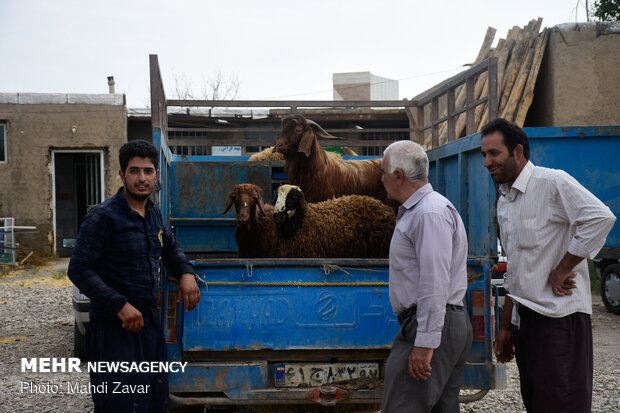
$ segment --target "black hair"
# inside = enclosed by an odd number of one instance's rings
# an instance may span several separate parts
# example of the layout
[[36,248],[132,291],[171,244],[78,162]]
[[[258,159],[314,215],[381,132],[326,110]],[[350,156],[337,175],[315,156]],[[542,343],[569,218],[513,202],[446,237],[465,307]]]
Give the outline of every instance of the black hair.
[[156,147],[151,143],[145,140],[132,140],[124,144],[119,151],[119,160],[121,169],[124,173],[130,160],[134,157],[150,158],[153,163],[156,170],[158,169],[159,161],[159,153]]
[[524,130],[515,124],[502,118],[498,118],[485,125],[481,132],[482,138],[497,131],[501,132],[503,136],[503,142],[508,148],[510,156],[514,156],[514,148],[520,144],[523,148],[523,153],[526,160],[529,160],[530,156],[530,150],[528,137]]

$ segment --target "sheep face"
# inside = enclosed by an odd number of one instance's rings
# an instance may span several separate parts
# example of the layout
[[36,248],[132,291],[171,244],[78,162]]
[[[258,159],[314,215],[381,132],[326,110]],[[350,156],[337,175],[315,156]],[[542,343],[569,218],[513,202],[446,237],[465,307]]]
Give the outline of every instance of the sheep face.
[[265,213],[263,209],[262,191],[260,187],[249,184],[240,184],[235,187],[228,197],[223,215],[227,213],[231,206],[234,204],[237,213],[236,222],[236,226],[249,226],[257,209],[264,217]]
[[[298,151],[301,152],[300,143],[303,139],[305,134],[306,140],[311,140],[314,136],[312,129],[308,125],[305,119],[299,115],[291,115],[286,117],[282,121],[282,129],[281,134],[276,143],[273,151],[283,154],[287,158],[295,155]],[[311,153],[308,148],[306,155],[307,156]]]
[[341,139],[326,132],[323,128],[313,121],[305,118],[301,115],[289,115],[282,119],[282,132],[275,145],[274,152],[282,153],[286,159],[293,157],[298,153],[303,153],[307,157],[311,156],[312,149],[318,137],[326,139]]
[[300,187],[293,185],[282,185],[278,188],[278,192],[274,208],[274,213],[273,217],[276,224],[281,224],[288,220],[292,219],[296,214],[300,215],[303,211],[303,206],[305,201],[303,193]]

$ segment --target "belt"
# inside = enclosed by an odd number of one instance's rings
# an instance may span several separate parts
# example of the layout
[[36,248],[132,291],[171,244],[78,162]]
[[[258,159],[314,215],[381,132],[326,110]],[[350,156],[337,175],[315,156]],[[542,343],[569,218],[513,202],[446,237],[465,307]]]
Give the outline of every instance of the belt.
[[[418,306],[414,305],[413,306],[403,311],[399,314],[398,315],[398,321],[400,325],[401,325],[407,320],[416,314],[417,307]],[[460,311],[463,310],[463,306],[451,304],[447,304],[446,306],[446,310],[456,311]]]

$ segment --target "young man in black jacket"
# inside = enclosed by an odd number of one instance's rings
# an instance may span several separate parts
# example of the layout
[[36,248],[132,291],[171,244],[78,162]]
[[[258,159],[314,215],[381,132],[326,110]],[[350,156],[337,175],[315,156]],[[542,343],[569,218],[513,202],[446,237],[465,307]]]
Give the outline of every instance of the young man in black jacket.
[[[159,207],[149,199],[159,175],[159,155],[157,149],[149,142],[139,140],[127,142],[119,151],[120,175],[124,185],[113,197],[92,208],[82,222],[68,270],[69,279],[91,300],[90,319],[86,340],[88,361],[140,362],[167,361],[165,338],[157,312],[158,286],[161,259],[168,269],[169,275],[179,280],[177,303],[183,300],[185,311],[192,311],[200,300],[200,293],[192,268],[168,226],[164,224]],[[167,372],[91,372],[91,385],[106,384],[104,393],[92,392],[95,412],[166,412],[169,404]],[[117,393],[122,389],[133,389],[130,393]]]

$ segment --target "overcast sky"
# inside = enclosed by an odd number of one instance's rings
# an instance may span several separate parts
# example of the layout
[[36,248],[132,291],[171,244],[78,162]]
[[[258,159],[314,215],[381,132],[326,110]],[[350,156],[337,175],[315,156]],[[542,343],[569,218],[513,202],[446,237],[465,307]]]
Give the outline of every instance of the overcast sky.
[[461,65],[474,61],[489,25],[497,28],[496,41],[514,25],[525,26],[532,18],[543,17],[543,28],[577,20],[585,22],[584,0],[580,0],[576,15],[577,0],[465,0],[397,1],[337,0],[287,1],[264,0],[249,1],[147,0],[0,0],[0,92],[108,93],[107,76],[114,75],[117,93],[126,93],[129,107],[147,107],[149,78],[148,54],[158,54],[167,96],[172,99],[176,80],[186,78],[198,93],[206,79],[213,78],[218,71],[241,81],[238,99],[332,99],[332,73],[369,71],[377,75],[399,80],[400,98],[411,98],[442,80],[463,70]]

